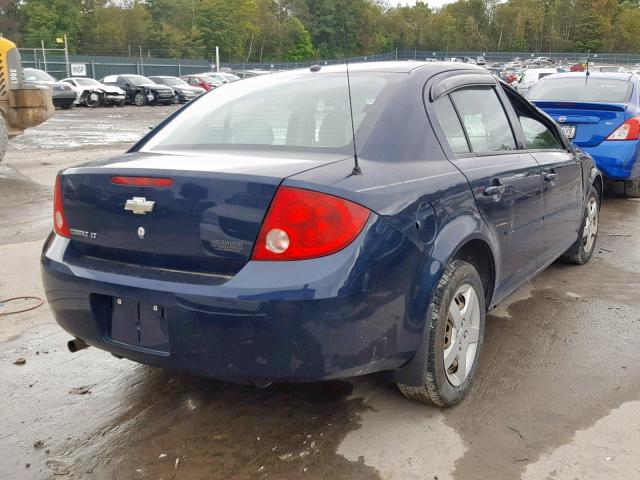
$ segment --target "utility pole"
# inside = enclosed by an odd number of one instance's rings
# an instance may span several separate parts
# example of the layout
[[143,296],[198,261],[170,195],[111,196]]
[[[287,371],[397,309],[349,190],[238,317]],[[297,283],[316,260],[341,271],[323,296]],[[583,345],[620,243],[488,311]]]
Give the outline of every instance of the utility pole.
[[216,72],[219,72],[220,70],[219,53],[219,46],[217,46],[215,47],[216,57]]
[[66,71],[66,75],[67,77],[71,76],[70,73],[70,66],[69,59],[68,46],[67,37],[65,33],[64,36],[64,51],[65,57]]
[[48,71],[46,56],[44,45],[44,41],[42,39],[41,41],[41,45],[43,57],[44,65],[44,70],[47,71]]
[[143,62],[143,57],[142,48],[140,44],[139,47],[140,63],[140,67],[141,75],[144,75]]

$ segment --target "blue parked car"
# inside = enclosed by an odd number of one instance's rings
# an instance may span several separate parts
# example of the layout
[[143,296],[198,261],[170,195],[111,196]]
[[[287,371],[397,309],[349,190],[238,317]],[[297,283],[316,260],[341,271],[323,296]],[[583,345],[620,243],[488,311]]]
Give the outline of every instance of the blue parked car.
[[631,196],[640,196],[640,163],[638,159],[640,152],[640,99],[639,90],[640,82],[638,76],[624,73],[591,73],[587,76],[584,72],[576,72],[548,76],[537,83],[528,91],[527,98],[561,124],[566,135],[574,144],[590,154],[594,159],[599,169],[610,179],[625,181],[625,191]]
[[264,386],[271,382],[303,382],[388,372],[408,398],[445,407],[460,402],[474,379],[483,340],[485,312],[560,256],[580,265],[588,261],[596,245],[602,179],[590,156],[573,149],[554,122],[482,68],[462,64],[394,62],[351,66],[350,94],[344,65],[275,74],[228,84],[187,104],[123,155],[62,170],[57,177],[54,200],[54,229],[41,251],[42,275],[48,301],[58,323],[76,338],[68,343],[71,351],[93,346],[135,361],[215,378]]

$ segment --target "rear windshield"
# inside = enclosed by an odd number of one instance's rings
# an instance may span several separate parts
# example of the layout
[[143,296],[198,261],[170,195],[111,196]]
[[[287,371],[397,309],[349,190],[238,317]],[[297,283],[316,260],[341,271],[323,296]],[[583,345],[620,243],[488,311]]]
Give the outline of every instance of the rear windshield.
[[55,82],[56,80],[52,76],[45,72],[40,70],[34,69],[24,69],[24,79],[27,81],[46,81]]
[[[242,148],[314,150],[319,149],[343,150],[352,145],[352,130],[346,74],[321,73],[317,74],[303,72],[297,75],[268,75],[223,85],[205,96],[183,111],[169,124],[148,141],[143,149],[156,151],[195,148],[217,149]],[[402,74],[357,72],[351,75],[351,88],[356,139],[363,135],[367,125],[372,125],[377,118],[386,98],[396,83],[402,78]]]
[[624,80],[615,79],[597,78],[581,76],[579,77],[572,76],[566,77],[551,78],[536,84],[529,90],[527,97],[531,100],[543,100],[589,102],[620,103],[627,102],[630,98],[633,86],[631,82]]

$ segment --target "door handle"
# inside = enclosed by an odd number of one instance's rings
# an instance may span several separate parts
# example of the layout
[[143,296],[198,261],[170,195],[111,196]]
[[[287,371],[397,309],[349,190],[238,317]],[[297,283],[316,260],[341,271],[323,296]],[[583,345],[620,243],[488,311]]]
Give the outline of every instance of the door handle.
[[557,174],[555,173],[545,173],[543,177],[545,181],[550,182],[555,181],[557,178]]
[[490,196],[501,195],[505,190],[505,186],[501,185],[493,185],[488,187],[484,188],[483,193],[486,196]]

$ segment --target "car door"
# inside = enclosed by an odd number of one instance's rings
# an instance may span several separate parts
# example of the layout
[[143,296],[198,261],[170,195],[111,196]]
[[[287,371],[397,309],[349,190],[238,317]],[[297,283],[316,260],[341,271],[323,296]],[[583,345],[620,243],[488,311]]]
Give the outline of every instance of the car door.
[[540,188],[540,168],[535,159],[518,144],[501,98],[497,93],[495,81],[485,85],[462,86],[434,100],[434,111],[453,154],[452,163],[465,175],[472,189],[478,209],[491,231],[498,246],[499,266],[496,272],[496,298],[501,298],[535,273],[541,251],[539,241],[542,234],[542,198]]
[[127,77],[118,76],[116,83],[118,87],[125,91],[125,94],[129,102],[133,102],[135,95],[135,90],[130,82],[125,78]]
[[541,241],[545,251],[540,266],[548,264],[567,250],[576,240],[583,215],[583,200],[582,167],[579,160],[552,120],[544,115],[529,103],[512,92],[505,89],[505,93],[508,97],[517,115],[527,149],[541,167],[541,173],[543,205],[543,235]]

